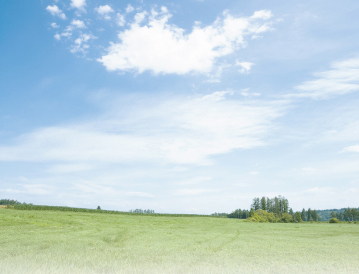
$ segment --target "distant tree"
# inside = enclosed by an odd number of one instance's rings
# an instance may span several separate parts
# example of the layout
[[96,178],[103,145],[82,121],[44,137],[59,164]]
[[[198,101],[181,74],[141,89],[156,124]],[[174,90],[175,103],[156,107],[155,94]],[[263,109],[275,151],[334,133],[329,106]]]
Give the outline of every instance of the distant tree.
[[253,207],[252,207],[249,213],[249,217],[253,217],[255,213],[255,211]]
[[278,215],[279,217],[281,213],[281,208],[280,201],[277,196],[276,198],[275,196],[274,201],[274,213]]
[[266,208],[268,212],[272,212],[274,211],[273,208],[273,203],[272,199],[271,199],[267,197],[266,200]]
[[101,207],[99,206],[98,205],[97,210],[101,210]]
[[315,220],[315,222],[320,220],[320,218],[316,210],[312,210],[314,211],[311,211],[311,218],[314,222]]
[[309,207],[307,213],[307,219],[306,217],[307,221],[312,221],[312,215],[311,210]]
[[306,221],[306,212],[304,208],[303,209],[301,213],[301,219],[304,221]]
[[336,215],[334,211],[332,209],[331,215],[330,215],[332,218],[336,218]]
[[267,210],[267,206],[266,199],[264,196],[261,198],[261,209],[263,210]]
[[289,203],[287,199],[283,197],[280,198],[282,198],[281,200],[282,210],[281,208],[281,213],[288,213],[289,205]]
[[294,213],[292,208],[290,208],[289,213],[293,218],[294,214]]
[[302,221],[301,214],[300,212],[296,212],[294,215],[294,216],[293,220],[294,218],[294,222],[301,222]]
[[260,209],[260,199],[256,197],[256,198],[253,199],[253,203],[252,203],[251,207],[255,209],[253,210],[257,210]]

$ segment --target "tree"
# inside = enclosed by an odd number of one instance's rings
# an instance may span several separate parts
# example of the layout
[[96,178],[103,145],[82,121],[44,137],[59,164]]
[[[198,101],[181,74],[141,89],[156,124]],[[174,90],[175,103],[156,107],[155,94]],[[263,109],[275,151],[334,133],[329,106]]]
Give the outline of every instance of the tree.
[[255,209],[253,210],[257,210],[260,209],[260,199],[256,197],[256,198],[253,199],[253,203],[252,203],[251,207]]
[[289,205],[288,200],[283,197],[282,197],[281,201],[282,207],[281,213],[288,213],[288,211]]
[[329,215],[333,218],[336,218],[336,215],[334,211],[332,210],[331,214]]
[[312,209],[308,208],[307,215],[307,221],[312,221],[312,215],[311,210]]
[[273,203],[272,199],[271,199],[267,197],[266,202],[266,208],[268,212],[273,212]]
[[97,210],[101,210],[100,205],[99,207],[98,205]]
[[290,208],[289,213],[291,216],[294,216],[294,213],[292,208]]
[[249,217],[253,217],[255,213],[254,208],[252,207],[249,213]]
[[278,197],[275,197],[274,200],[274,213],[278,215],[279,217],[281,214],[280,202],[278,198]]
[[263,196],[261,199],[261,209],[263,210],[267,210],[266,198]]
[[302,221],[301,214],[300,212],[296,212],[294,215],[294,222],[301,222]]
[[304,208],[303,209],[301,213],[301,219],[304,221],[306,221],[306,212]]

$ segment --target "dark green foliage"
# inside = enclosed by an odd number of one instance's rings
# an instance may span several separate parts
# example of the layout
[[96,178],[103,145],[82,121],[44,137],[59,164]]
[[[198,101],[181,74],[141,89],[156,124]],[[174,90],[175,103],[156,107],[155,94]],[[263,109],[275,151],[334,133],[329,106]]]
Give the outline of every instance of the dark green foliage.
[[265,211],[260,209],[256,211],[252,211],[253,207],[251,210],[250,217],[246,220],[253,222],[272,222],[274,223],[279,222],[282,220],[274,213]]
[[293,221],[297,223],[299,222],[302,222],[302,217],[301,219],[302,214],[300,212],[297,212],[294,214]]
[[261,209],[263,210],[267,210],[266,198],[263,196],[261,199]]
[[301,217],[302,221],[306,221],[306,212],[304,208],[303,209],[301,213]]
[[133,215],[145,215],[143,214],[154,216],[161,216],[182,217],[212,217],[214,216],[208,215],[184,214],[170,214],[162,213],[164,214],[154,213],[146,213],[126,212],[110,210],[100,210],[94,209],[78,208],[59,206],[34,205],[32,204],[19,204],[13,206],[13,209],[18,210],[42,210],[63,211],[81,212],[92,213],[97,213],[101,214],[103,213],[112,214]]
[[97,210],[101,210],[101,207],[99,206],[98,205]]
[[253,203],[252,203],[251,207],[254,208],[255,211],[262,208],[261,207],[260,199],[256,197],[256,198],[253,199]]
[[152,214],[156,212],[154,210],[146,209],[148,210],[136,209],[134,210],[133,210],[128,211],[134,213],[147,214]]
[[220,217],[227,217],[231,214],[224,213],[220,213],[214,212],[216,213],[212,213],[211,216]]
[[5,199],[1,199],[0,201],[0,205],[17,205],[21,204],[21,203],[15,200]]
[[338,219],[333,217],[333,219],[332,217],[329,221],[329,223],[339,223],[339,220]]
[[283,213],[281,217],[281,222],[287,223],[292,222],[293,222],[293,218],[292,215],[291,215],[287,213]]
[[247,219],[249,216],[249,211],[247,210],[236,209],[236,210],[226,216],[229,218],[234,218],[243,219]]

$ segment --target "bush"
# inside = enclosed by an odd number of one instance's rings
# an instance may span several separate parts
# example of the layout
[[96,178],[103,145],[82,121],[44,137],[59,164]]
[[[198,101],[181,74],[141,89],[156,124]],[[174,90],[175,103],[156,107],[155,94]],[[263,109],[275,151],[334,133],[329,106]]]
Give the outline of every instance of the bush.
[[289,214],[287,213],[283,213],[281,218],[281,222],[288,223],[293,221],[293,217]]
[[339,223],[339,220],[336,218],[331,218],[329,221],[329,223]]
[[248,221],[257,222],[273,222],[273,223],[281,221],[280,220],[280,219],[276,217],[277,216],[273,213],[266,212],[265,210],[259,210],[261,209],[257,210],[252,214],[252,216],[247,219]]

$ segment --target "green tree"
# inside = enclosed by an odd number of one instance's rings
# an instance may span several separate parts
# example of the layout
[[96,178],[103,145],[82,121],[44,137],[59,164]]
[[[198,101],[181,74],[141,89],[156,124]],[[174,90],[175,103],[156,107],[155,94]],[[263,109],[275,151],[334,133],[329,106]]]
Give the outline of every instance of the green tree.
[[297,223],[302,221],[301,214],[300,212],[296,212],[294,215],[294,222],[298,222]]
[[252,203],[251,207],[255,209],[253,210],[257,210],[260,209],[260,199],[256,197],[256,198],[253,199],[253,203]]
[[310,208],[308,208],[307,215],[307,221],[312,221],[312,213]]
[[261,199],[261,209],[263,210],[267,210],[266,198],[263,196]]
[[303,209],[301,213],[301,219],[304,221],[306,221],[306,212],[304,208]]
[[334,211],[332,211],[330,215],[332,218],[336,218],[336,215]]
[[279,217],[281,214],[281,210],[280,201],[277,196],[276,198],[275,196],[274,201],[274,213],[278,215]]

